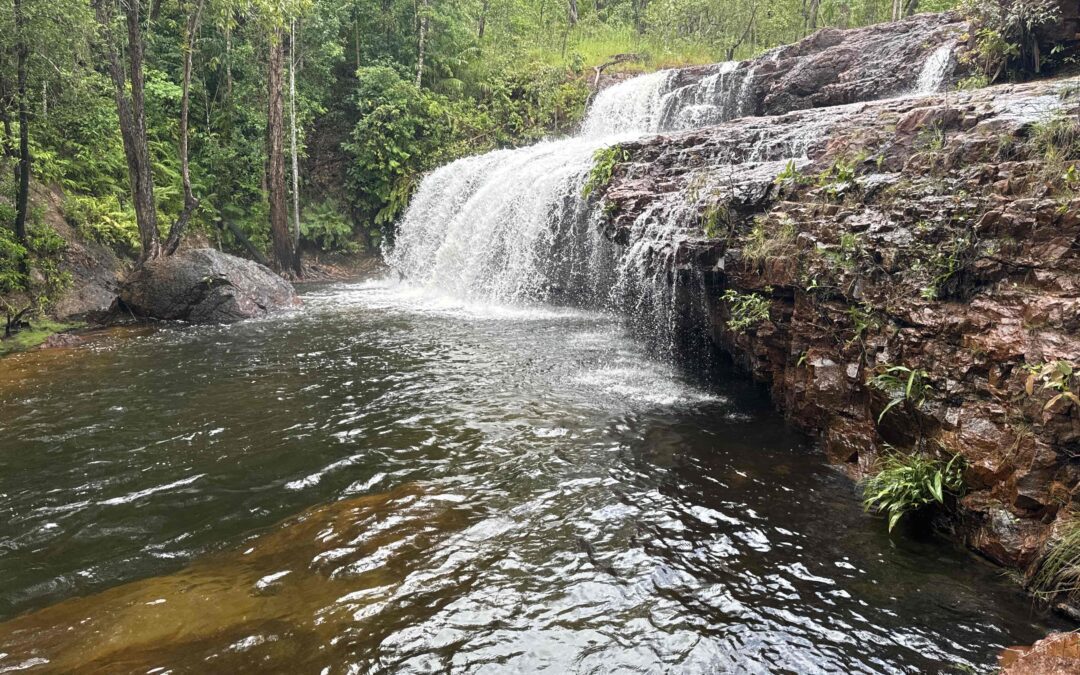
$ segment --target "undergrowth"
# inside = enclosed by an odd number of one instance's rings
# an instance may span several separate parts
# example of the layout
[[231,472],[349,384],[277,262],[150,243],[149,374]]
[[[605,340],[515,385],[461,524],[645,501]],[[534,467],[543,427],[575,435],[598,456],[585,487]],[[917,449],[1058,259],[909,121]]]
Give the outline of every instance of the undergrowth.
[[628,150],[618,144],[598,150],[594,155],[594,164],[582,189],[582,195],[585,199],[598,190],[602,190],[609,185],[614,173],[615,167],[620,163],[629,160],[630,154]]
[[916,454],[906,455],[893,451],[887,454],[881,462],[878,472],[863,481],[864,508],[868,511],[874,510],[888,515],[888,528],[890,532],[904,515],[918,510],[933,503],[944,504],[946,495],[960,492],[963,486],[962,474],[963,460],[960,455],[956,455],[946,463],[941,460]]

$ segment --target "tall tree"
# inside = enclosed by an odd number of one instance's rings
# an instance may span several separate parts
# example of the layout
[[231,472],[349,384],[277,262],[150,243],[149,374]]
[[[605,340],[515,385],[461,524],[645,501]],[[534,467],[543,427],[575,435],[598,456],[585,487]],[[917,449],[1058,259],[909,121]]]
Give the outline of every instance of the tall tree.
[[283,274],[300,276],[301,272],[300,260],[289,231],[284,153],[284,103],[283,86],[284,64],[284,29],[279,25],[271,31],[267,63],[267,91],[268,95],[267,128],[267,184],[270,225],[274,256],[272,262],[276,271]]
[[181,110],[179,128],[179,150],[181,165],[181,176],[184,195],[184,204],[181,212],[174,223],[162,248],[167,256],[175,252],[194,212],[199,207],[199,201],[193,194],[190,175],[189,140],[190,94],[195,44],[201,21],[205,0],[197,0],[193,8],[188,8],[184,31]]
[[422,83],[422,79],[428,35],[430,7],[430,0],[421,0],[418,10],[419,12],[419,33],[418,54],[416,76],[416,85],[419,89]]
[[[128,71],[126,72],[120,57],[114,33],[114,0],[94,0],[96,12],[103,31],[106,55],[113,84],[133,201],[140,236],[141,250],[139,260],[140,264],[158,256],[161,251],[154,194],[154,186],[147,134],[145,107],[144,45],[140,22],[140,0],[121,0],[127,32]],[[127,90],[130,83],[130,96]]]
[[16,201],[16,209],[15,230],[17,238],[24,244],[27,240],[26,223],[29,201],[29,183],[31,171],[31,157],[29,147],[29,105],[27,99],[27,74],[29,55],[27,40],[25,16],[23,12],[23,0],[14,0],[14,14],[16,33],[17,87],[19,130],[19,158],[17,166],[18,189]]

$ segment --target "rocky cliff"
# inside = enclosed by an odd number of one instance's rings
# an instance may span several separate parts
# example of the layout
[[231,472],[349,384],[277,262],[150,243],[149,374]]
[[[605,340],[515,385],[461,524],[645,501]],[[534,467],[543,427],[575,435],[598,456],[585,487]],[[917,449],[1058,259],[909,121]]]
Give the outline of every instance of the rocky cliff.
[[[1080,119],[1080,78],[854,103],[876,92],[895,93],[900,64],[847,69],[860,43],[825,32],[739,68],[764,74],[747,112],[774,113],[623,144],[623,158],[598,196],[606,237],[640,253],[641,264],[672,287],[684,326],[703,324],[711,340],[771,388],[775,400],[799,426],[819,436],[829,458],[858,478],[872,471],[891,449],[964,460],[964,491],[938,523],[980,553],[1006,566],[1032,571],[1080,502],[1080,391],[1074,369],[1080,367]],[[921,29],[960,32],[951,17],[936,17]]]

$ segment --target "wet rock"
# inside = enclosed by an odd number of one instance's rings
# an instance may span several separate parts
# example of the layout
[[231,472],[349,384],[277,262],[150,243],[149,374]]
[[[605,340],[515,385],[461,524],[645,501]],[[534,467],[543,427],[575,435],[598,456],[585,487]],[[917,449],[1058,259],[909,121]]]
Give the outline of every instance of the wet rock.
[[1075,675],[1080,672],[1080,633],[1054,633],[1036,643],[1030,647],[1012,647],[1005,649],[999,657],[1002,675]]
[[[828,78],[826,64],[846,64],[844,43],[860,37],[824,33],[799,49],[818,63],[785,71],[783,52],[774,66],[758,60],[759,82],[803,83],[763,104],[762,110],[793,108],[781,116],[741,118],[706,129],[654,138],[630,145],[633,176],[617,174],[603,197],[618,202],[618,243],[640,248],[656,279],[672,277],[658,268],[676,261],[682,278],[687,293],[701,292],[685,304],[706,306],[708,333],[749,374],[769,384],[774,398],[795,424],[820,437],[827,457],[857,477],[873,469],[887,443],[902,452],[923,452],[964,459],[967,494],[951,512],[951,529],[974,549],[1004,565],[1023,569],[1038,557],[1058,512],[1075,508],[1080,488],[1080,407],[1038,386],[1029,395],[1024,387],[1031,367],[1061,359],[1080,367],[1080,216],[1071,210],[1077,199],[1065,186],[1048,184],[1040,154],[1029,145],[1030,128],[1058,107],[1075,116],[1080,108],[1057,93],[1080,84],[1080,79],[1003,86],[940,96],[907,97],[837,106],[877,75]],[[895,394],[873,386],[873,375],[893,365],[918,370],[928,386],[922,401],[899,404],[877,420]],[[770,296],[770,320],[748,330],[731,330],[729,310],[717,298],[727,289]],[[704,236],[704,215],[721,209],[726,217],[723,237]],[[664,236],[642,226],[642,219],[665,224]]]
[[209,249],[192,249],[151,261],[135,272],[120,287],[119,300],[127,310],[140,317],[167,320],[179,320],[197,323],[227,323],[266,315],[298,306],[300,301],[291,285],[267,268],[254,262]]

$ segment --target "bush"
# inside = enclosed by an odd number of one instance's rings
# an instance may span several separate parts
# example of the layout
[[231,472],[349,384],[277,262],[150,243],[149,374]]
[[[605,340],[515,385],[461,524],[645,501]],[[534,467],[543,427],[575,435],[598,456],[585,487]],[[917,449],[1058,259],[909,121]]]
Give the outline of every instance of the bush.
[[0,226],[0,294],[4,294],[26,290],[27,280],[20,267],[27,261],[28,251],[16,238],[13,230],[4,226]]
[[[736,332],[742,332],[757,325],[770,318],[770,310],[771,304],[769,298],[753,293],[743,293],[730,289],[723,294],[722,299],[729,305],[730,317],[727,327]],[[771,288],[766,290],[771,293]]]
[[1046,545],[1046,553],[1034,568],[1030,585],[1037,595],[1047,600],[1063,593],[1073,599],[1080,599],[1080,517],[1071,514],[1063,517],[1054,537]]
[[629,151],[619,145],[615,145],[595,151],[594,158],[594,164],[582,189],[582,196],[587,198],[596,191],[605,189],[610,184],[615,168],[619,163],[627,161],[630,157]]
[[69,195],[65,200],[63,208],[66,218],[83,236],[94,240],[124,254],[131,255],[139,250],[140,240],[137,222],[133,209],[122,207],[114,194],[99,198],[91,196],[77,195]]
[[888,528],[890,532],[904,515],[934,503],[944,504],[946,494],[957,493],[962,489],[962,458],[957,454],[947,463],[915,454],[907,456],[892,451],[883,459],[879,472],[863,481],[864,508],[868,511],[874,510],[888,514]]
[[337,204],[331,201],[326,201],[321,203],[309,205],[303,212],[301,223],[301,234],[303,240],[314,245],[320,250],[328,252],[332,251],[354,253],[358,251],[359,247],[352,239],[353,234],[352,225],[342,214]]

